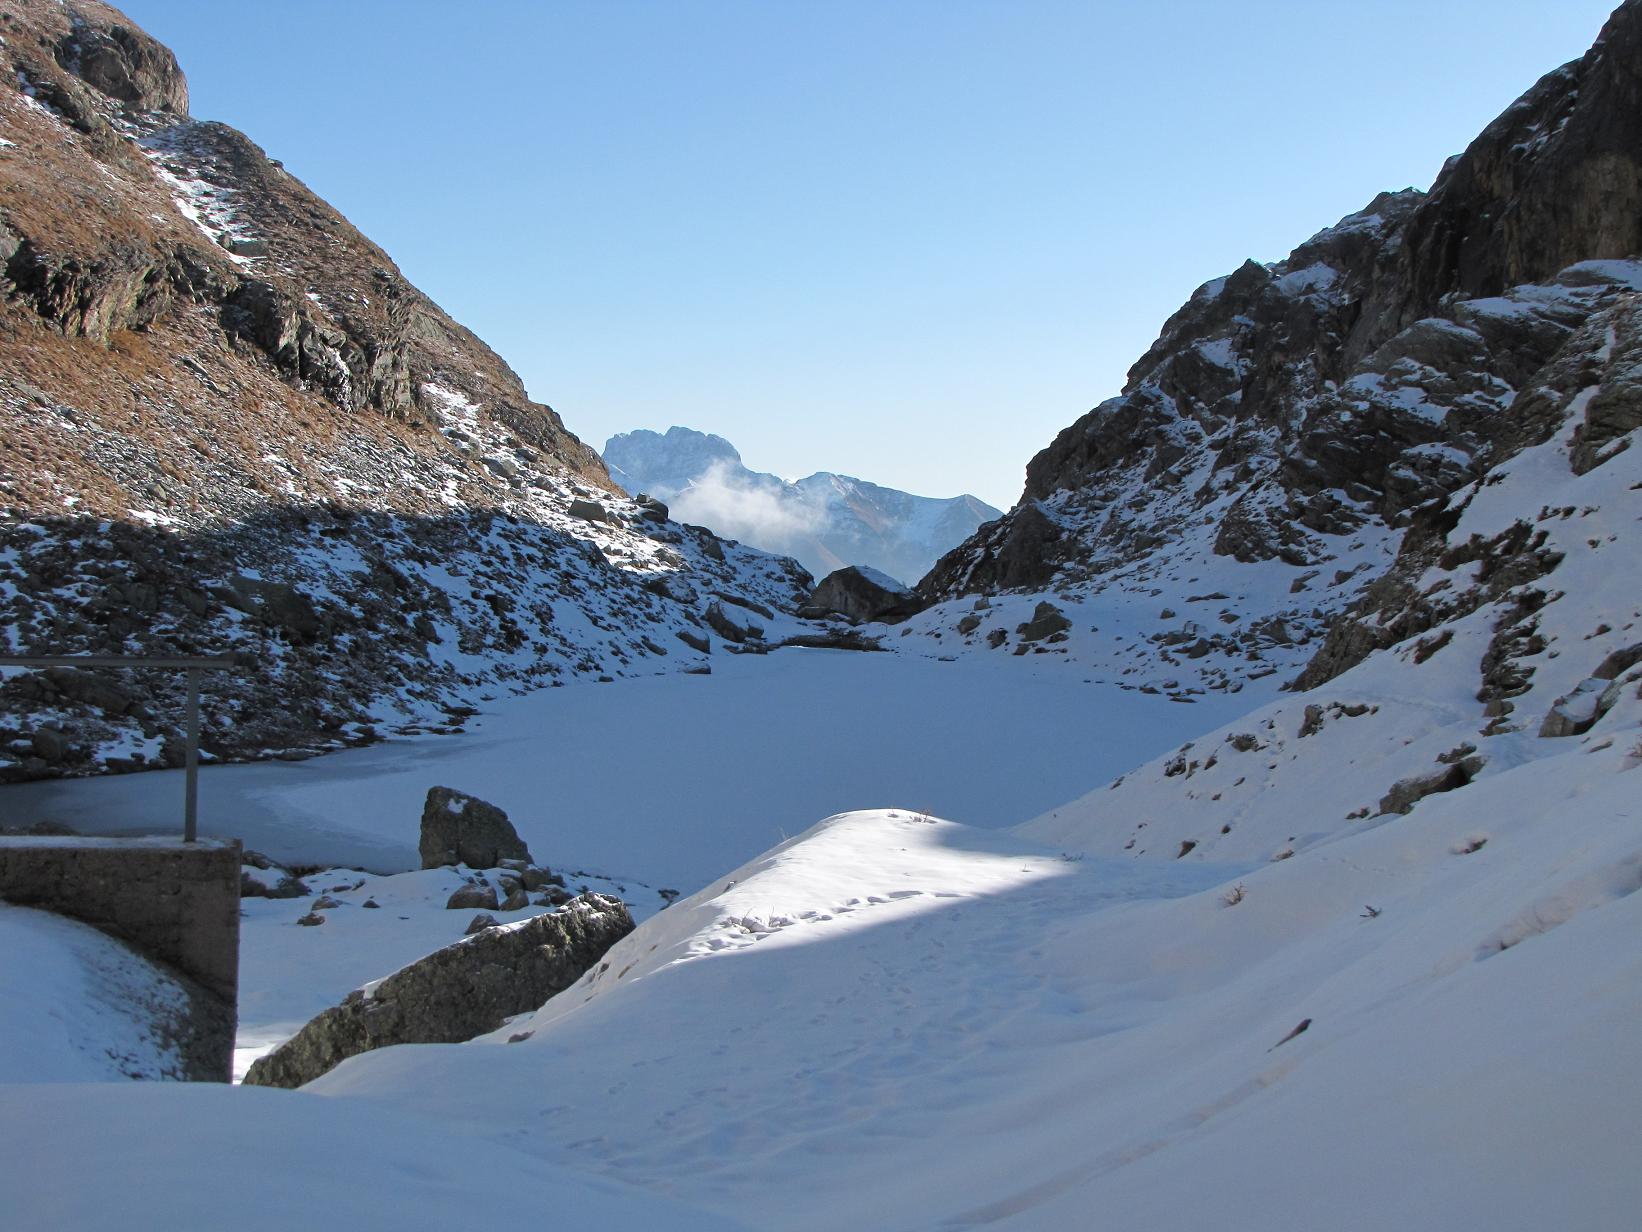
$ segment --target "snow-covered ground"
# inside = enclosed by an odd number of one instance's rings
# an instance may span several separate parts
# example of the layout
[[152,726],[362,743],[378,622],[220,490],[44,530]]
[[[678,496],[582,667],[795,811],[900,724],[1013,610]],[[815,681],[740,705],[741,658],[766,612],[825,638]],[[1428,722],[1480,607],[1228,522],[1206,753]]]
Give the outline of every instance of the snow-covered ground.
[[[641,921],[663,906],[662,889],[691,894],[715,877],[813,824],[817,815],[867,804],[921,810],[991,828],[1018,823],[1226,718],[1239,707],[1223,697],[1195,705],[1096,689],[1060,663],[953,662],[837,651],[789,650],[761,657],[718,656],[712,677],[678,675],[540,691],[498,702],[462,735],[399,740],[307,761],[204,768],[201,773],[201,832],[235,837],[280,861],[328,866],[305,883],[340,902],[321,929],[296,926],[311,899],[247,899],[243,910],[239,1071],[349,991],[459,938],[473,914],[442,909],[459,876],[439,869],[415,873],[421,808],[429,787],[446,784],[504,807],[536,858],[563,874],[572,893],[585,887],[619,895]],[[181,804],[180,773],[20,784],[0,791],[9,824],[54,820],[90,834],[174,829]]]
[[[243,798],[249,828],[282,797],[318,840],[325,798],[383,853],[408,849],[424,787],[465,769],[516,815],[540,858],[569,869],[556,850],[617,858],[652,878],[721,861],[700,891],[652,917],[578,987],[472,1045],[391,1048],[351,1060],[301,1093],[81,1086],[36,1095],[0,1088],[0,1113],[37,1154],[82,1141],[88,1181],[71,1189],[31,1181],[52,1172],[8,1160],[23,1213],[42,1226],[93,1227],[139,1174],[172,1182],[258,1159],[236,1206],[242,1226],[273,1228],[291,1214],[289,1184],[360,1226],[433,1226],[468,1193],[553,1184],[573,1208],[619,1219],[635,1208],[664,1227],[1083,1227],[1091,1210],[1118,1227],[1629,1228],[1642,1193],[1635,1023],[1642,1013],[1635,731],[1638,707],[1627,699],[1585,740],[1516,740],[1510,764],[1402,814],[1347,822],[1333,802],[1376,797],[1394,745],[1415,765],[1465,709],[1459,667],[1421,665],[1430,733],[1408,726],[1413,664],[1383,655],[1315,695],[1275,700],[1247,716],[1085,686],[1060,665],[791,652],[693,678],[552,690],[509,702],[461,738],[395,744],[310,762],[208,772],[213,808]],[[301,1017],[452,935],[468,916],[438,909],[450,873],[315,874],[315,890],[362,882],[321,929],[294,926],[305,900],[246,904],[247,1018]],[[1194,741],[1231,771],[1258,760],[1269,809],[1244,809],[1219,853],[1175,858],[1176,836],[1200,830],[1214,767],[1170,773],[1184,722],[1225,726]],[[758,855],[820,786],[881,808],[839,814]],[[85,823],[112,779],[31,790],[65,819]],[[1373,698],[1382,706],[1294,738],[1308,702]],[[1118,841],[1147,819],[1166,838],[1145,858]],[[155,1226],[168,1206],[152,1184],[126,1226]],[[1070,806],[1063,798],[1150,754],[1149,764]],[[122,780],[155,795],[144,807],[170,807],[164,775]],[[572,718],[604,734],[553,751]],[[1031,791],[1039,760],[1076,766]],[[1237,752],[1227,739],[1247,727],[1266,747]],[[562,795],[577,807],[533,814],[531,803]],[[914,804],[938,777],[950,794]],[[949,803],[976,825],[941,819]]]
[[[911,635],[898,655],[800,651],[714,660],[714,674],[579,685],[497,702],[461,736],[395,742],[307,762],[207,769],[206,826],[293,861],[372,867],[315,874],[309,884],[342,900],[319,929],[296,926],[307,900],[247,903],[243,948],[247,1056],[341,995],[457,935],[470,915],[441,907],[455,874],[410,871],[423,794],[437,782],[489,798],[512,813],[537,858],[598,888],[622,885],[645,921],[577,986],[473,1043],[387,1048],[353,1058],[296,1094],[104,1084],[0,1091],[0,1120],[29,1146],[0,1165],[26,1226],[158,1226],[165,1187],[255,1159],[234,1219],[244,1227],[288,1226],[292,1191],[357,1226],[446,1226],[468,1199],[563,1186],[566,1210],[679,1227],[932,1229],[1201,1228],[1632,1230],[1642,1203],[1642,1033],[1642,773],[1642,612],[1635,595],[1638,456],[1573,474],[1568,434],[1527,450],[1456,500],[1458,542],[1488,542],[1527,509],[1559,562],[1533,607],[1535,639],[1507,639],[1527,582],[1302,694],[1277,695],[1270,676],[1184,703],[1101,678],[1075,655],[999,653]],[[156,774],[5,789],[8,817],[118,830],[174,817],[177,778]],[[1489,563],[1455,553],[1421,582],[1436,593],[1465,590]],[[1526,668],[1504,714],[1478,695],[1500,655]],[[84,1140],[76,1185],[38,1161]],[[1124,628],[1116,603],[1091,624]],[[660,911],[662,887],[688,895]]]
[[168,972],[90,926],[53,913],[0,903],[0,1084],[105,1082],[129,1079],[177,1079],[186,1075],[186,1064],[177,1047],[174,1029],[191,1011],[187,994]]
[[[1519,817],[1499,840],[1531,849],[1506,858],[1456,857],[1449,846],[1474,821],[1451,806],[1420,818],[1418,838],[1384,827],[1343,843],[1329,857],[1252,872],[1245,866],[1069,859],[1019,839],[886,810],[837,816],[672,909],[611,952],[607,971],[475,1045],[386,1050],[350,1061],[308,1089],[432,1117],[460,1134],[497,1135],[545,1160],[629,1181],[776,1229],[1073,1228],[1101,1224],[1129,1228],[1630,1228],[1639,1198],[1636,1024],[1642,1008],[1642,961],[1629,941],[1642,921],[1642,899],[1587,875],[1635,847],[1616,829],[1569,861],[1554,790],[1517,809],[1520,788],[1501,778],[1480,806]],[[1502,951],[1497,943],[1536,863],[1585,888],[1567,924]],[[1599,818],[1627,809],[1635,788],[1611,765],[1583,803]],[[596,1128],[575,1114],[598,1108]]]
[[361,1232],[480,1227],[501,1212],[576,1226],[625,1226],[697,1232],[736,1232],[741,1222],[541,1163],[498,1142],[448,1134],[440,1124],[351,1101],[324,1100],[299,1092],[200,1083],[0,1087],[0,1140],[6,1141],[4,1226],[21,1229],[72,1229],[76,1232],[160,1232],[167,1229],[288,1229],[319,1222]]

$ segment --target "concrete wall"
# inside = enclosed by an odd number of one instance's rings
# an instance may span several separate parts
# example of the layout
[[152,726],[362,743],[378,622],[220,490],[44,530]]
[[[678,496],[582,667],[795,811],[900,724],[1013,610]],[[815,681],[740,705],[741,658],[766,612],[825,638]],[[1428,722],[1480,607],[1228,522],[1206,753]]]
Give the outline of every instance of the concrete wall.
[[231,1075],[238,986],[239,938],[240,844],[236,841],[203,840],[188,845],[175,838],[0,837],[0,897],[19,905],[46,909],[81,920],[121,940],[194,981],[215,1005],[201,1007],[199,1037],[192,1048],[200,1075],[227,1082]]

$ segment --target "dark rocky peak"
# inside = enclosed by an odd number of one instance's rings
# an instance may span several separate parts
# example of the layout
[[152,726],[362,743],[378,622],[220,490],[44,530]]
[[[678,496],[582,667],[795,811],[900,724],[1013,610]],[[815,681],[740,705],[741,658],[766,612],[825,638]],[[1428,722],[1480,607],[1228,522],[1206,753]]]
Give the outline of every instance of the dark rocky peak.
[[1217,451],[1230,463],[1241,463],[1257,450],[1251,436],[1268,428],[1287,433],[1300,422],[1300,403],[1341,378],[1353,360],[1380,340],[1357,331],[1362,301],[1370,293],[1403,226],[1422,204],[1425,195],[1411,189],[1379,195],[1366,207],[1307,240],[1282,261],[1268,266],[1249,260],[1232,273],[1203,285],[1165,324],[1157,341],[1130,370],[1123,392],[1077,421],[1027,465],[1026,497],[1041,500],[1060,490],[1081,488],[1091,476],[1146,455],[1146,478],[1156,479],[1182,458],[1187,444],[1218,438]]
[[[1285,557],[1304,564],[1322,554],[1307,546],[1306,515],[1289,500],[1294,474],[1303,477],[1300,495],[1308,499],[1324,489],[1292,467],[1294,448],[1305,439],[1307,417],[1349,377],[1353,362],[1377,340],[1360,329],[1362,304],[1382,276],[1401,230],[1425,198],[1414,190],[1386,194],[1299,245],[1287,259],[1269,266],[1248,260],[1237,271],[1203,285],[1165,324],[1156,343],[1131,369],[1124,390],[1071,425],[1028,464],[1023,504],[941,562],[919,588],[928,598],[1041,585],[1068,567],[1085,576],[1106,573],[1158,549],[1189,524],[1214,516],[1224,525],[1221,553],[1243,559]],[[1319,528],[1339,521],[1331,499],[1309,517]],[[1244,508],[1228,507],[1227,496],[1259,491],[1259,498]]]
[[1642,250],[1642,23],[1642,2],[1628,0],[1616,9],[1586,56],[1551,72],[1501,114],[1440,176],[1427,202],[1407,228],[1402,260],[1407,272],[1400,305],[1403,321],[1431,312],[1444,295],[1491,296],[1517,284],[1541,281],[1579,260],[1626,257]]
[[[1075,421],[1029,463],[1022,503],[945,556],[917,587],[928,602],[1013,590],[1160,600],[1205,574],[1267,597],[1239,613],[1242,629],[1277,622],[1285,656],[1328,629],[1349,605],[1357,615],[1337,628],[1306,682],[1327,678],[1373,648],[1452,614],[1450,607],[1411,600],[1406,591],[1426,563],[1446,552],[1442,519],[1452,500],[1523,450],[1573,430],[1566,466],[1582,474],[1624,447],[1638,420],[1634,383],[1613,365],[1631,333],[1627,321],[1642,280],[1642,107],[1642,0],[1619,8],[1589,55],[1545,77],[1445,168],[1431,191],[1385,193],[1269,266],[1252,261],[1198,289],[1130,372],[1122,392]],[[1253,657],[1276,653],[1262,641],[1235,639]],[[1397,574],[1370,586],[1396,560]]]
[[16,72],[16,84],[86,135],[105,135],[111,116],[121,109],[188,113],[187,82],[171,51],[132,25],[118,10],[93,0],[62,4],[49,0],[13,0],[0,15],[0,33]]
[[1585,318],[1628,288],[1629,273],[1590,263],[1642,253],[1642,0],[1627,0],[1587,56],[1544,77],[1445,168],[1432,190],[1385,193],[1269,266],[1252,262],[1199,288],[1130,371],[1123,391],[1073,423],[1028,464],[1022,506],[944,559],[920,587],[930,599],[1038,581],[1064,569],[1098,575],[1140,558],[1207,516],[1219,525],[1215,551],[1244,562],[1278,558],[1295,565],[1319,564],[1333,554],[1327,537],[1348,534],[1372,520],[1401,530],[1414,509],[1469,481],[1519,435],[1502,413]]
[[117,11],[98,2],[55,6],[69,18],[70,29],[58,39],[53,52],[61,66],[106,96],[137,110],[168,112],[186,116],[188,109],[188,82],[170,50],[125,21]]
[[[482,452],[479,427],[497,425],[526,463],[565,469],[602,490],[612,487],[595,453],[570,434],[552,409],[532,401],[508,365],[405,280],[388,256],[248,138],[225,125],[188,119],[185,84],[169,52],[98,3],[69,6],[33,0],[13,7],[0,57],[9,88],[0,95],[11,146],[0,169],[0,296],[28,342],[0,353],[0,377],[12,377],[125,432],[140,367],[170,367],[138,401],[200,412],[226,397],[242,408],[285,402],[276,385],[348,416],[411,429],[418,451],[444,451],[457,461]],[[107,379],[112,351],[127,354],[128,381]],[[199,511],[164,510],[169,515],[195,522]],[[63,344],[64,339],[87,339],[102,350]],[[504,479],[518,458],[496,460]],[[115,517],[129,505],[99,505]]]

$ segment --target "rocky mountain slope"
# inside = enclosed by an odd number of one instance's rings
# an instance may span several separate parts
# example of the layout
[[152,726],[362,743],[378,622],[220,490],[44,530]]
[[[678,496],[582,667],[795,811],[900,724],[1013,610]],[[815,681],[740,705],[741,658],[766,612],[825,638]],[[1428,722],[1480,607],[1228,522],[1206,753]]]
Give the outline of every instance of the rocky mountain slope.
[[[456,724],[483,697],[567,679],[700,666],[712,639],[703,621],[717,591],[762,610],[791,609],[806,581],[795,566],[678,526],[622,497],[599,462],[487,347],[404,280],[389,258],[238,131],[187,116],[187,84],[172,55],[106,4],[19,0],[0,19],[0,421],[6,446],[0,457],[0,649],[25,654],[238,652],[241,670],[215,676],[207,698],[205,748],[216,756],[289,755],[369,739],[384,730]],[[56,670],[10,676],[0,691],[0,778],[175,762],[178,683],[149,673],[107,678]]]
[[[1269,266],[1252,262],[1199,288],[1131,370],[1124,390],[1071,425],[1029,464],[1022,502],[945,557],[918,587],[937,607],[919,626],[948,645],[987,638],[1019,648],[1015,624],[1043,598],[1080,613],[1060,645],[1028,648],[1068,654],[1123,684],[1171,690],[1232,689],[1271,674],[1312,685],[1466,607],[1492,601],[1554,568],[1535,506],[1520,508],[1521,525],[1481,544],[1452,540],[1459,506],[1523,450],[1575,430],[1567,465],[1584,474],[1625,450],[1642,418],[1631,356],[1642,248],[1642,8],[1622,4],[1586,57],[1548,74],[1445,167],[1431,190],[1386,193]],[[1483,575],[1438,593],[1420,591],[1427,565],[1466,557]],[[993,610],[976,616],[960,598],[979,595]]]
[[921,497],[849,476],[822,471],[791,482],[747,468],[735,447],[721,437],[675,426],[663,434],[644,429],[616,435],[607,442],[602,457],[613,479],[629,493],[647,492],[667,502],[677,517],[770,552],[794,557],[818,579],[849,564],[867,565],[909,582],[923,576],[938,557],[973,533],[981,524],[1002,514],[970,494],[951,498]]

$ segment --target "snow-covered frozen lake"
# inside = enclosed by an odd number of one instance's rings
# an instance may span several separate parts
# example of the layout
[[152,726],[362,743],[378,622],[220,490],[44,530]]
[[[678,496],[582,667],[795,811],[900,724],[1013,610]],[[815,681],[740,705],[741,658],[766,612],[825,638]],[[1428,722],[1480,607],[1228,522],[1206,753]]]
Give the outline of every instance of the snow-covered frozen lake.
[[[889,807],[923,811],[983,828],[1002,828],[1031,818],[1260,703],[1253,690],[1186,703],[1086,682],[1078,666],[1061,660],[993,662],[972,657],[950,662],[892,654],[788,650],[761,657],[718,656],[711,677],[673,676],[573,686],[498,700],[461,735],[404,739],[306,761],[203,768],[201,776],[201,832],[233,838],[286,863],[357,866],[384,873],[416,867],[419,817],[427,789],[442,783],[504,807],[537,858],[556,867],[589,869],[689,892],[831,813]],[[152,774],[19,785],[0,789],[0,815],[11,825],[51,819],[97,835],[180,828],[181,772]]]

